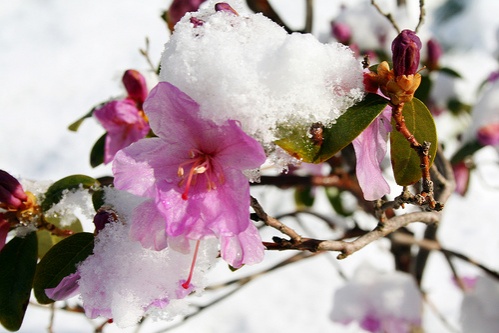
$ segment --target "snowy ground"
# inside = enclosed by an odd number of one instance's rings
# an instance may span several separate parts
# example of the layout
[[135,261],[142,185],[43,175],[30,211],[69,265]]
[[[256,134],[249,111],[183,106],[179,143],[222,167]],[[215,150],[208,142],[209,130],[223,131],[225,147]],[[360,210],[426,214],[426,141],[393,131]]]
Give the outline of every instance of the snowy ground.
[[[70,174],[82,173],[97,177],[109,174],[108,167],[91,168],[87,161],[92,144],[104,133],[94,120],[87,120],[77,133],[67,131],[66,127],[96,104],[123,93],[120,81],[123,71],[131,67],[146,72],[149,66],[137,49],[145,47],[145,37],[149,38],[151,59],[157,62],[169,34],[160,16],[169,1],[149,0],[146,5],[138,1],[126,0],[97,1],[28,0],[21,2],[0,2],[0,97],[1,123],[0,168],[27,179],[56,180]],[[367,261],[383,269],[390,269],[387,242],[381,241],[369,246],[345,261],[335,262],[333,254],[325,254],[273,272],[250,283],[232,297],[212,307],[171,332],[320,332],[360,332],[355,326],[347,327],[333,324],[329,319],[335,289],[344,283],[337,269],[350,276],[358,265]],[[488,186],[485,181],[475,177],[469,194],[466,198],[454,197],[448,202],[439,233],[443,246],[463,253],[498,271],[499,230],[498,213],[495,207],[499,201],[499,191]],[[440,255],[432,255],[423,286],[434,304],[458,328],[461,294],[451,282],[451,274]],[[471,49],[466,58],[448,59],[464,69],[472,67],[480,73],[468,76],[471,87],[496,66],[494,60]],[[82,316],[58,312],[55,317],[54,332],[91,332],[92,324]],[[49,322],[49,311],[31,306],[20,332],[45,332]],[[331,7],[328,0],[316,1],[319,8],[316,31],[319,35],[327,29],[324,18],[336,16],[337,6]],[[303,0],[291,8],[288,1],[274,1],[287,20],[303,24],[299,13]],[[292,253],[268,253],[264,264],[253,268],[244,268],[234,275],[239,276],[264,269]],[[445,328],[431,311],[425,310],[425,332],[446,332]],[[224,265],[219,265],[212,273],[214,282],[234,277]],[[457,263],[461,274],[475,276],[480,272],[468,265]],[[143,332],[159,332],[167,323],[146,323]],[[497,160],[493,151],[485,150],[478,158],[488,161]],[[281,203],[290,193],[274,193]],[[482,29],[488,18],[486,14],[476,29]],[[104,332],[121,332],[111,324]],[[477,1],[482,9],[493,1]],[[499,171],[491,167],[494,179],[499,179]],[[483,43],[488,43],[488,34],[484,33]],[[463,37],[462,43],[474,41]],[[274,214],[280,213],[276,202]],[[464,45],[472,49],[477,45]],[[480,63],[479,68],[470,64]]]

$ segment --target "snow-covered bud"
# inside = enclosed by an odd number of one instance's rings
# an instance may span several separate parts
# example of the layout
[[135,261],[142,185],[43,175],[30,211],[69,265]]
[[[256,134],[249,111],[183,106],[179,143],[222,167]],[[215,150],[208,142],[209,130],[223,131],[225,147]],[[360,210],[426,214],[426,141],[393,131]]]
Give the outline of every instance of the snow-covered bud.
[[145,79],[138,71],[131,69],[124,72],[123,76],[122,81],[128,94],[128,97],[134,101],[140,109],[148,94],[148,91]]
[[413,31],[405,29],[392,41],[392,57],[395,76],[416,74],[419,66],[420,58],[420,52],[422,44],[418,36]]
[[488,145],[495,146],[499,144],[499,123],[491,123],[489,124],[484,126],[479,129],[477,133],[477,139],[479,143],[485,146]]
[[332,23],[331,21],[331,32],[333,36],[334,37],[335,37],[337,41],[343,44],[348,45],[350,44],[351,36],[352,38],[352,33],[350,28],[347,24],[333,21]]
[[216,12],[221,11],[234,14],[238,16],[240,16],[239,15],[236,10],[233,9],[228,3],[222,2],[220,3],[215,4],[215,10],[218,11]]
[[439,61],[442,54],[443,53],[441,45],[435,40],[434,39],[430,39],[427,43],[427,56],[426,65],[427,67],[430,71],[435,70],[439,68]]
[[0,207],[9,210],[15,210],[19,209],[22,205],[28,198],[21,185],[16,178],[15,178],[8,173],[0,169]]

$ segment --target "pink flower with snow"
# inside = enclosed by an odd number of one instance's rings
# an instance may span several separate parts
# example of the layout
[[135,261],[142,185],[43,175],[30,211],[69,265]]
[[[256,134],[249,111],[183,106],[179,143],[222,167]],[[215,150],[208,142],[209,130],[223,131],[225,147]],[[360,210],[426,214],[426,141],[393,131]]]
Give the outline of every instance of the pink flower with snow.
[[390,189],[389,185],[382,175],[382,171],[380,165],[386,154],[388,136],[392,129],[390,123],[391,109],[387,108],[352,142],[355,151],[356,159],[356,173],[359,184],[363,192],[365,200],[376,200],[389,193]]
[[406,273],[398,272],[381,273],[366,265],[360,268],[352,279],[335,292],[333,308],[331,314],[331,320],[347,325],[356,322],[362,329],[375,333],[397,333],[412,332],[412,329],[421,325],[422,297],[413,277]]
[[112,101],[95,110],[93,114],[107,132],[105,143],[104,163],[108,163],[112,161],[117,151],[146,136],[150,128],[142,110],[142,106],[144,101],[147,96],[147,88],[145,80],[141,74],[134,70],[127,70],[124,75],[122,80],[127,91],[128,95],[125,99]]
[[244,170],[258,168],[266,159],[263,149],[258,142],[244,133],[236,121],[229,120],[221,125],[199,117],[199,105],[176,87],[166,82],[160,82],[151,92],[144,105],[151,127],[158,138],[143,139],[122,150],[116,155],[113,167],[116,188],[150,199],[142,204],[136,212],[131,231],[132,237],[141,241],[142,246],[159,250],[174,240],[178,248],[187,249],[189,244],[181,239],[199,240],[209,237],[220,238],[222,257],[234,267],[260,262],[263,257],[263,246],[257,230],[248,217],[250,200],[248,179],[243,174]]

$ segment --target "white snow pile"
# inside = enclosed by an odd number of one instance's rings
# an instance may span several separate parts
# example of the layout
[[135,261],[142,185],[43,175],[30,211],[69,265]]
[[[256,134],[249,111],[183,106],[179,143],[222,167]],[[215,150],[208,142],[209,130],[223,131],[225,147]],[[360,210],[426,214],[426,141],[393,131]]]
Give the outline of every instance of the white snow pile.
[[[271,147],[270,143],[276,139],[275,128],[286,123],[306,123],[321,122],[326,125],[332,123],[347,109],[363,97],[362,68],[349,48],[337,43],[323,44],[310,34],[288,33],[282,28],[261,14],[242,15],[240,1],[229,2],[238,12],[240,16],[226,12],[214,12],[215,1],[209,1],[199,11],[185,15],[177,25],[162,55],[160,80],[172,83],[200,104],[202,117],[220,123],[228,119],[239,120],[244,131],[258,140],[267,148]],[[190,22],[192,18],[202,21],[200,26]]]
[[107,224],[96,237],[94,249],[94,253],[79,265],[78,270],[80,275],[79,286],[82,300],[87,316],[94,319],[99,315],[110,318],[121,328],[136,324],[145,315],[155,319],[171,320],[177,315],[189,312],[188,303],[183,293],[201,292],[206,284],[204,276],[207,270],[216,262],[218,248],[216,239],[201,241],[192,280],[193,290],[183,290],[179,281],[187,279],[193,258],[193,253],[181,253],[173,250],[169,247],[161,251],[156,251],[143,248],[139,242],[131,240],[129,236],[129,225],[123,222],[133,208],[143,200],[121,191],[110,189],[106,191],[106,203],[112,205],[122,221]]

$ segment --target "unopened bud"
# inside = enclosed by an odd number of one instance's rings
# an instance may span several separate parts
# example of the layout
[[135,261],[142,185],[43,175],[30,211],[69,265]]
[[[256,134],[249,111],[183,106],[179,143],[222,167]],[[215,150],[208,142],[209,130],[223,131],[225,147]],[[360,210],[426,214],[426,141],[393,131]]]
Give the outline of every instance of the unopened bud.
[[499,123],[491,123],[487,125],[480,128],[477,133],[477,139],[479,143],[485,146],[488,145],[495,146],[499,144]]
[[228,3],[222,2],[220,3],[215,4],[215,11],[219,12],[220,11],[221,11],[234,14],[237,16],[239,16],[239,15],[236,10],[233,9]]
[[94,217],[93,222],[95,226],[95,230],[94,233],[97,234],[105,227],[108,223],[117,222],[119,219],[117,215],[112,209],[104,207],[101,207],[98,211]]
[[430,39],[427,43],[427,58],[426,65],[430,71],[435,70],[439,68],[439,61],[442,54],[443,53],[441,45],[435,40],[434,39]]
[[21,185],[18,180],[5,171],[0,170],[0,208],[11,210],[15,210],[21,207],[22,203],[28,199],[28,198]]
[[405,29],[392,41],[392,53],[393,67],[395,76],[406,75],[412,75],[416,73],[418,69],[420,60],[420,52],[422,44],[418,36],[413,31]]
[[148,95],[148,91],[145,79],[138,71],[131,69],[124,72],[123,76],[122,81],[128,94],[128,97],[137,103],[140,108]]
[[348,45],[350,44],[351,36],[352,38],[352,33],[350,28],[347,24],[333,21],[332,23],[331,21],[331,32],[333,36],[334,37],[335,37],[337,41],[343,44]]

